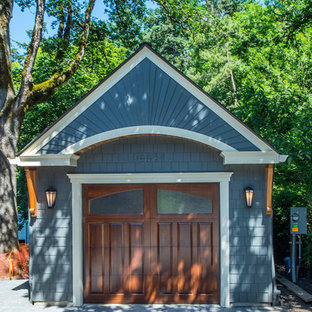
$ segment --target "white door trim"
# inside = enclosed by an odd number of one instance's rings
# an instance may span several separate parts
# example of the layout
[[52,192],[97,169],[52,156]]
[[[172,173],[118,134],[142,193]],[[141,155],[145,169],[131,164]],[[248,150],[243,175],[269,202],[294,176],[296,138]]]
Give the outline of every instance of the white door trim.
[[147,173],[138,174],[134,173],[128,174],[67,174],[72,184],[72,232],[73,284],[73,302],[74,306],[81,306],[83,303],[83,297],[84,293],[83,288],[83,217],[82,184],[100,184],[159,183],[194,183],[211,182],[220,183],[220,306],[229,307],[229,256],[230,252],[229,237],[229,182],[233,172],[202,172],[200,173]]

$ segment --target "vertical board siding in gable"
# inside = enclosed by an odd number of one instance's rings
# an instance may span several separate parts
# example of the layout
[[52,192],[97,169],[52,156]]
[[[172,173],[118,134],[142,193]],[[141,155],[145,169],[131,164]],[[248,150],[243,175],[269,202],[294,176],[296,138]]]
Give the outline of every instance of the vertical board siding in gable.
[[106,131],[132,126],[149,125],[167,126],[191,130],[217,139],[241,151],[255,151],[260,150],[241,135],[185,89],[154,64],[146,58],[119,81],[58,134],[39,151],[44,154],[58,153],[68,146],[81,140]]

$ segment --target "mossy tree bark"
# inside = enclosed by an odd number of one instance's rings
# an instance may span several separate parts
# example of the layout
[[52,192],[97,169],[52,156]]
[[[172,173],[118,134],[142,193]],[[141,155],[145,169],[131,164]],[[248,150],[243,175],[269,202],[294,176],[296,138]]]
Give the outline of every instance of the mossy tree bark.
[[[91,14],[95,0],[89,0],[85,13],[82,32],[77,53],[67,68],[57,68],[55,73],[47,80],[38,84],[34,83],[32,75],[37,54],[41,39],[44,15],[46,5],[45,0],[36,0],[36,13],[35,22],[30,43],[28,47],[23,69],[20,86],[18,90],[14,90],[11,63],[9,24],[12,16],[13,0],[1,0],[0,5],[0,112],[0,253],[7,252],[14,248],[18,248],[18,239],[16,193],[16,167],[10,164],[10,159],[14,159],[16,155],[21,125],[26,111],[33,105],[44,102],[54,93],[59,86],[71,78],[76,71],[84,55],[89,33]],[[64,1],[61,5],[67,6],[67,14],[59,16],[59,28],[58,35],[62,46],[55,57],[61,62],[64,55],[64,49],[69,48],[68,44],[73,21],[72,16],[72,1]]]

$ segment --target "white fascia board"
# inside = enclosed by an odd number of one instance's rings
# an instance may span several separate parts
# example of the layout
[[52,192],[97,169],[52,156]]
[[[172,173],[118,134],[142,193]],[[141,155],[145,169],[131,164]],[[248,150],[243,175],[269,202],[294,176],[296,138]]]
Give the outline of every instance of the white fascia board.
[[67,175],[72,183],[78,182],[81,184],[122,184],[151,183],[199,183],[203,182],[204,183],[229,182],[233,172],[203,172],[197,173],[151,173],[147,174],[145,173],[135,174],[131,173],[123,174],[67,174]]
[[224,161],[223,160],[224,165],[235,164],[275,164],[286,161],[286,160],[288,156],[286,155],[281,155],[275,152],[271,151],[269,152],[222,152],[219,154],[223,157]]
[[79,156],[74,154],[68,155],[62,155],[58,154],[56,155],[26,155],[18,157],[14,159],[10,159],[10,163],[16,165],[23,167],[30,167],[51,166],[69,166],[76,167],[77,165],[77,160],[81,157]]
[[113,73],[111,77],[105,81],[93,91],[66,115],[61,119],[35,142],[28,147],[21,155],[28,154],[35,154],[52,139],[68,125],[81,114],[105,93],[110,89],[145,58],[147,53],[151,51],[145,47],[135,55],[119,69]]
[[135,126],[129,127],[121,128],[104,132],[98,134],[82,140],[68,147],[61,151],[61,154],[72,154],[95,144],[118,138],[127,136],[144,135],[165,135],[187,139],[194,141],[199,142],[214,148],[221,151],[229,151],[236,152],[237,150],[230,146],[214,138],[192,131],[179,128],[160,126]]

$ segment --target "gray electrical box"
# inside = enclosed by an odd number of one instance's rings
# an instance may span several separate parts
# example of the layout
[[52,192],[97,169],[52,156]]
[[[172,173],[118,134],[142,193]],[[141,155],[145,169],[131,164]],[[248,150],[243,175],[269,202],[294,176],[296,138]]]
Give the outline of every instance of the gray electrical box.
[[307,234],[307,208],[305,207],[291,207],[290,214],[290,233],[293,234]]

